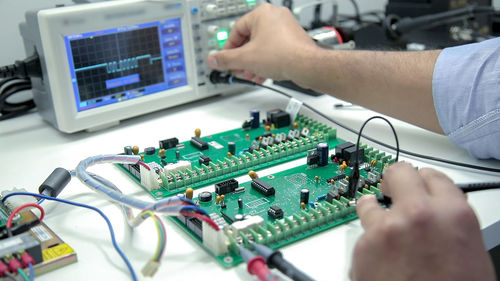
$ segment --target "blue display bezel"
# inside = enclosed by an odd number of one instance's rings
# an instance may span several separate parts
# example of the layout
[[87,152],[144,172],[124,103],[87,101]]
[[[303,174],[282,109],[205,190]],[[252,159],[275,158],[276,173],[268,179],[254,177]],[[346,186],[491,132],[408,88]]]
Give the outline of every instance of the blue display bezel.
[[[74,93],[76,108],[78,112],[113,104],[160,92],[187,85],[187,78],[183,44],[181,18],[173,18],[164,20],[108,29],[65,36],[65,43]],[[160,45],[161,54],[161,58],[152,58],[149,55],[149,59],[161,59],[164,81],[160,83],[144,86],[133,89],[85,100],[81,100],[79,88],[71,46],[71,41],[93,37],[102,36],[124,32],[128,32],[153,27],[158,27],[158,41]],[[139,74],[130,74],[122,77],[106,80],[106,88],[110,89],[115,87],[137,83],[140,79]]]

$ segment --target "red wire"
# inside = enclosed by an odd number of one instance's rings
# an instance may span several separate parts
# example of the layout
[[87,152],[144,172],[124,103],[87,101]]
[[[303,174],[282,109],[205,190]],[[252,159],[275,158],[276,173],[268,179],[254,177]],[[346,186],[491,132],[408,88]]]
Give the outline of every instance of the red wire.
[[141,166],[145,167],[149,172],[151,169],[148,165],[141,161],[138,161],[138,164],[143,165]]
[[219,231],[219,228],[217,224],[211,219],[203,215],[195,213],[184,212],[180,212],[180,214],[187,216],[195,217],[201,219],[206,222],[213,228],[217,231]]
[[8,228],[10,228],[12,226],[12,222],[16,214],[20,212],[22,210],[28,207],[34,207],[40,210],[41,214],[39,219],[40,223],[43,219],[45,215],[44,209],[38,204],[34,203],[29,203],[22,205],[15,209],[10,215],[7,221],[6,226]]

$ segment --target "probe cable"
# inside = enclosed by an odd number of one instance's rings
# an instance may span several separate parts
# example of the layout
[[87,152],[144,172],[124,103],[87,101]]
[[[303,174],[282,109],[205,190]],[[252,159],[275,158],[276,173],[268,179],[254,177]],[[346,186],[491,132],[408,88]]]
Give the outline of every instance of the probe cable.
[[96,212],[105,220],[109,230],[113,246],[122,259],[125,263],[130,273],[132,280],[136,281],[138,280],[134,270],[130,262],[126,256],[123,252],[119,247],[117,243],[113,227],[108,217],[99,209],[95,207],[88,205],[67,200],[52,197],[40,194],[35,193],[23,192],[13,192],[13,193],[6,194],[2,200],[2,204],[8,198],[12,196],[18,196],[22,195],[27,196],[32,196],[36,198],[43,198],[47,200],[54,201],[61,203],[67,204],[92,210]]
[[[278,89],[243,79],[235,77],[229,74],[225,75],[218,71],[213,71],[210,75],[210,81],[215,84],[222,83],[226,83],[230,84],[237,83],[245,84],[264,88],[275,92],[292,99],[292,96]],[[461,167],[489,172],[500,173],[500,169],[496,168],[481,166],[449,160],[413,152],[407,150],[399,149],[399,152],[414,157],[447,164]],[[360,132],[324,114],[314,108],[306,103],[303,103],[303,106],[332,123],[354,134],[358,135]],[[397,148],[373,138],[365,135],[360,135],[364,138],[374,143],[394,151],[398,150]]]

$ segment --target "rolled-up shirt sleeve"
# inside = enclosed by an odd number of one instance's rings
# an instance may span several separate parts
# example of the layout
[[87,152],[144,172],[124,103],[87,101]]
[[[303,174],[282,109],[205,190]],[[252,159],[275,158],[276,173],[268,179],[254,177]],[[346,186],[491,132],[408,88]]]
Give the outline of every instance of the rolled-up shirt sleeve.
[[500,37],[478,43],[443,49],[436,62],[433,77],[433,95],[435,107],[440,124],[444,132],[454,144],[465,149],[473,156],[477,158],[493,158],[500,159]]

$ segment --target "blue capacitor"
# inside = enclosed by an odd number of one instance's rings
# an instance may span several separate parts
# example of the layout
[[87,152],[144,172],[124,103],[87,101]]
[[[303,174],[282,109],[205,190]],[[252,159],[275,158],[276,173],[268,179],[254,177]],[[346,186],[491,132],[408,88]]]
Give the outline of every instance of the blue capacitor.
[[317,153],[319,157],[318,167],[319,166],[324,166],[328,165],[329,153],[329,147],[328,143],[322,142],[324,143],[319,143],[317,146]]
[[250,112],[250,116],[252,119],[251,128],[254,129],[259,128],[260,126],[260,110],[256,109],[252,109]]

